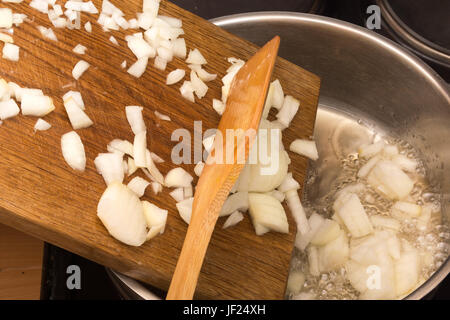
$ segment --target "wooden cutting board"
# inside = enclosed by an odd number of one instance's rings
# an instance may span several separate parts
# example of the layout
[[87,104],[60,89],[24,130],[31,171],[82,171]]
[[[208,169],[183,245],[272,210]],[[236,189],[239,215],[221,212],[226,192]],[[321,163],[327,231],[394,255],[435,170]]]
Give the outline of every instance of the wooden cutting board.
[[[13,81],[24,87],[40,88],[55,101],[56,110],[44,118],[53,125],[48,131],[34,133],[33,128],[36,118],[20,116],[4,121],[0,128],[0,222],[8,225],[162,289],[167,289],[182,245],[187,227],[176,211],[175,202],[168,194],[168,189],[155,196],[149,187],[143,198],[170,210],[165,233],[137,248],[121,244],[110,236],[96,216],[96,206],[105,186],[102,177],[96,172],[93,161],[98,153],[105,152],[107,143],[116,138],[132,140],[133,135],[125,117],[124,107],[128,105],[143,105],[148,135],[148,147],[167,161],[158,165],[163,175],[176,166],[170,162],[171,149],[179,142],[171,140],[171,133],[178,128],[185,128],[193,132],[194,120],[202,120],[203,130],[218,127],[219,117],[212,107],[212,99],[221,97],[221,79],[229,66],[226,57],[236,57],[246,60],[256,51],[257,47],[166,1],[161,1],[160,13],[182,19],[188,49],[198,48],[208,61],[205,70],[218,74],[218,79],[208,83],[209,90],[205,98],[192,103],[182,98],[179,92],[180,83],[170,86],[165,85],[166,74],[177,68],[188,69],[184,61],[176,59],[162,72],[154,68],[151,60],[144,75],[138,80],[119,67],[124,59],[131,65],[136,59],[126,45],[124,36],[137,30],[120,31],[104,33],[96,21],[98,15],[82,14],[82,25],[89,20],[93,26],[92,34],[82,30],[54,29],[59,41],[44,40],[37,29],[36,25],[51,26],[47,16],[31,8],[25,3],[16,5],[1,3],[0,7],[10,7],[15,12],[26,13],[33,21],[14,28],[14,42],[21,47],[19,63],[0,59],[0,76],[8,81]],[[256,236],[248,214],[238,226],[223,230],[224,217],[219,220],[208,250],[198,284],[196,299],[283,299],[295,235],[295,224],[289,213],[290,234],[269,233],[263,236]],[[281,81],[285,94],[292,95],[301,101],[300,110],[291,125],[282,135],[286,147],[295,138],[307,138],[312,135],[320,83],[319,78],[279,57],[272,77]],[[92,127],[77,131],[84,143],[87,159],[86,171],[82,173],[70,169],[63,159],[60,148],[60,135],[72,130],[60,98],[68,89],[82,92],[88,114],[95,123]],[[290,167],[298,181],[303,181],[307,163],[306,159],[290,152],[292,163]],[[130,20],[141,9],[141,0],[130,0],[125,6],[118,1],[114,1]],[[79,59],[87,60],[92,66],[77,82],[70,73]],[[80,56],[71,51],[79,42],[87,47],[87,54]],[[172,122],[161,121],[155,116],[154,110],[171,116]],[[119,41],[118,47],[108,40],[112,34]],[[193,165],[180,165],[193,175]],[[101,0],[95,0],[96,7],[101,9]]]

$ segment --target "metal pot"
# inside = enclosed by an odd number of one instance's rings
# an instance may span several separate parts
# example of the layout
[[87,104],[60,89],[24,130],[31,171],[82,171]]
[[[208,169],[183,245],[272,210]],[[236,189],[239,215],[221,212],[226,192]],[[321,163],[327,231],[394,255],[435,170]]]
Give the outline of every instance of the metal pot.
[[[420,157],[426,164],[427,175],[442,196],[442,214],[447,224],[450,219],[450,150],[448,143],[450,136],[450,101],[449,86],[430,68],[420,60],[392,42],[366,29],[344,22],[314,15],[284,12],[265,12],[233,15],[215,19],[211,21],[228,31],[261,46],[277,33],[281,38],[280,56],[320,76],[322,83],[315,134],[315,139],[319,141],[319,154],[326,157],[331,154],[329,146],[329,134],[344,123],[349,124],[347,130],[350,134],[361,130],[361,123],[375,132],[402,139],[412,145],[420,153]],[[421,286],[407,297],[407,299],[420,299],[433,290],[450,272],[450,261],[448,257],[438,270]],[[322,172],[312,189],[318,185],[330,185],[323,182],[327,179],[332,179],[332,175],[338,168],[333,166],[319,168],[312,166],[310,170]],[[141,285],[136,286],[136,282],[119,275],[119,284],[143,297],[137,291],[143,289]],[[313,192],[326,192],[322,187]]]

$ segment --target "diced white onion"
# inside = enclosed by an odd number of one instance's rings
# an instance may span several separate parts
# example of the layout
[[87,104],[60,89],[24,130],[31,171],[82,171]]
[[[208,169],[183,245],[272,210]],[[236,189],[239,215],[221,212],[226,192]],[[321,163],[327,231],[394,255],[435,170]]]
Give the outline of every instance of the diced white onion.
[[142,197],[144,195],[145,191],[145,189],[151,184],[148,181],[140,177],[135,177],[128,183],[127,187],[135,193],[138,197]]
[[155,181],[151,183],[151,186],[154,193],[157,194],[162,191],[162,185],[159,183]]
[[172,41],[173,47],[172,46],[173,54],[174,56],[185,60],[187,51],[185,40],[184,38],[179,38]]
[[192,207],[194,199],[192,196],[191,198],[189,198],[179,202],[177,202],[176,206],[180,216],[188,225],[190,222],[192,211]]
[[225,105],[222,101],[217,99],[213,99],[213,109],[220,115],[222,115],[225,110]]
[[177,202],[183,201],[185,199],[184,194],[184,189],[181,187],[179,187],[170,192],[169,195]]
[[10,118],[11,118],[19,114],[20,110],[16,102],[12,99],[8,100],[2,101],[0,101],[0,120],[4,120]]
[[51,124],[44,120],[40,118],[39,118],[35,124],[34,129],[34,131],[43,131],[47,130],[51,128]]
[[64,101],[64,106],[72,126],[75,130],[89,127],[89,126],[93,125],[93,122],[82,109],[78,105],[75,101],[74,99],[70,98],[65,100]]
[[74,130],[65,134],[61,138],[61,147],[63,156],[68,165],[74,170],[83,171],[85,170],[86,160],[84,146],[79,136]]
[[0,8],[0,28],[3,28],[8,29],[12,27],[13,21],[13,14],[11,9],[7,8]]
[[192,184],[193,177],[181,167],[177,167],[169,171],[166,176],[164,181],[165,186],[170,187],[188,187]]
[[84,26],[85,30],[90,33],[92,32],[92,26],[90,22],[86,22]]
[[147,148],[146,139],[146,131],[142,131],[135,135],[133,146],[133,156],[136,166],[140,168],[144,168],[147,166],[146,157]]
[[43,96],[26,93],[24,94],[22,91],[21,100],[21,109],[23,115],[28,115],[33,116],[42,117],[53,111],[55,107],[51,98],[47,96]]
[[246,212],[248,210],[249,206],[249,196],[248,192],[236,192],[228,197],[225,201],[219,214],[220,217],[227,216],[231,214],[236,211]]
[[201,174],[205,165],[205,163],[201,161],[199,162],[198,162],[194,168],[194,171],[197,176],[200,177]]
[[193,49],[195,50],[190,50],[190,51],[186,60],[186,63],[191,64],[196,64],[200,65],[208,63],[207,62],[206,60],[198,49]]
[[42,26],[39,26],[37,27],[40,32],[44,37],[54,41],[58,41],[58,40],[56,36],[51,28],[47,28]]
[[167,65],[167,60],[159,56],[157,56],[154,61],[154,66],[158,69],[164,71]]
[[97,215],[111,235],[116,239],[126,244],[134,246],[140,246],[146,241],[147,233],[147,223],[144,214],[143,206],[140,200],[134,193],[121,183],[112,183],[105,191],[100,199],[97,209]]
[[283,105],[282,107],[276,116],[278,121],[286,127],[289,127],[290,123],[296,114],[299,108],[300,102],[296,99],[289,95],[287,95],[284,99]]
[[2,57],[5,59],[16,62],[19,61],[19,53],[20,49],[18,46],[11,43],[5,43],[3,49],[2,53],[3,53]]
[[127,71],[128,73],[137,78],[141,77],[145,71],[148,63],[148,57],[144,57],[137,60]]
[[194,89],[191,82],[189,81],[184,81],[183,85],[180,88],[180,92],[183,97],[188,100],[194,103],[195,102],[194,93]]
[[6,43],[12,43],[14,42],[12,37],[9,35],[2,33],[0,33],[0,41]]
[[230,215],[225,222],[222,228],[225,229],[233,226],[237,224],[244,219],[244,217],[242,213],[238,211],[236,211]]
[[144,210],[144,214],[146,219],[147,225],[149,228],[156,227],[160,227],[160,234],[164,233],[166,223],[168,214],[168,210],[166,210],[162,209],[151,203],[147,201],[142,201],[143,206]]
[[278,191],[286,193],[287,192],[291,190],[296,190],[300,189],[300,185],[293,177],[292,173],[290,171],[285,177],[283,181],[277,189]]
[[85,54],[85,53],[87,49],[86,47],[80,44],[77,44],[72,51],[75,53],[80,54]]
[[136,135],[140,133],[141,132],[146,131],[146,128],[142,113],[143,107],[137,106],[126,106],[125,110],[126,112],[126,117],[134,134]]
[[292,151],[299,154],[307,157],[314,161],[318,159],[318,153],[316,145],[314,141],[312,141],[301,139],[295,139],[290,145],[290,151]]
[[108,151],[111,152],[117,151],[122,153],[127,154],[132,157],[133,155],[133,144],[126,140],[115,139],[111,141],[110,141],[107,146]]
[[90,66],[91,65],[87,62],[83,60],[80,60],[74,67],[72,71],[72,74],[75,79],[78,80],[83,74]]
[[193,70],[191,70],[190,77],[190,81],[194,90],[195,93],[199,99],[203,98],[206,94],[208,90],[208,86],[198,77],[197,73]]
[[385,142],[381,140],[377,142],[370,145],[368,145],[360,147],[358,151],[359,155],[360,156],[364,158],[370,158],[382,151],[385,145]]
[[123,156],[117,153],[101,153],[95,158],[94,163],[99,174],[101,174],[107,185],[114,183],[112,182],[117,182],[122,183],[124,177]]
[[118,45],[118,43],[115,37],[114,36],[110,36],[109,41],[114,44],[117,45]]
[[127,38],[127,42],[128,46],[133,53],[137,58],[138,60],[142,58],[151,58],[155,57],[156,53],[155,49],[148,44],[145,40],[138,37],[133,36]]
[[181,69],[176,69],[168,74],[166,79],[166,83],[167,85],[171,85],[176,83],[183,79],[185,75],[185,70]]
[[289,208],[296,222],[298,229],[302,235],[307,234],[311,229],[308,222],[307,218],[299,197],[297,190],[293,189],[286,192],[286,200]]
[[78,106],[79,107],[83,110],[85,110],[85,106],[81,93],[77,91],[68,91],[63,97],[63,101],[65,101],[71,98],[75,101]]

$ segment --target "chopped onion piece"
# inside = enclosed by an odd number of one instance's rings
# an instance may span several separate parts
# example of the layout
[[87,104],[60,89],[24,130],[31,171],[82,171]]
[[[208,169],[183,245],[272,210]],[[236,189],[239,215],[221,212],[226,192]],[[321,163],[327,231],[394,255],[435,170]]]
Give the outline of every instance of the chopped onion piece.
[[359,155],[360,156],[364,158],[370,158],[382,151],[385,145],[384,141],[381,140],[377,142],[370,145],[368,145],[360,147],[358,151]]
[[145,191],[145,189],[151,184],[148,181],[140,177],[135,177],[128,183],[127,187],[135,193],[138,197],[142,197],[144,195]]
[[222,228],[225,229],[233,226],[237,224],[244,219],[244,217],[242,213],[238,211],[235,211],[228,217],[224,224]]
[[0,33],[0,41],[6,43],[12,43],[14,42],[12,37],[6,34],[2,33]]
[[146,219],[148,229],[149,228],[156,227],[160,228],[160,234],[164,233],[166,223],[168,214],[168,210],[166,210],[162,209],[151,203],[147,201],[142,201],[142,203],[144,210],[144,215]]
[[211,74],[209,73],[205,70],[201,68],[197,69],[199,70],[195,70],[199,78],[203,81],[208,82],[216,79],[217,75],[218,74]]
[[42,26],[39,26],[37,27],[40,32],[44,37],[54,41],[58,41],[58,40],[56,36],[51,28],[47,28]]
[[372,158],[369,161],[363,165],[358,172],[357,175],[359,178],[363,178],[367,176],[380,159],[380,157],[376,156]]
[[290,146],[290,150],[294,152],[307,157],[314,161],[318,159],[318,154],[316,145],[314,141],[305,140],[301,139],[297,139],[292,142]]
[[181,167],[177,167],[169,171],[166,176],[164,182],[165,186],[170,187],[188,187],[192,184],[193,177]]
[[176,83],[183,79],[185,75],[185,70],[181,69],[176,69],[168,74],[166,79],[166,83],[167,85],[171,85]]
[[11,85],[14,91],[14,95],[17,101],[20,102],[22,101],[22,95],[45,96],[44,95],[41,89],[27,88],[22,88],[16,84],[12,83],[9,83],[10,87]]
[[290,123],[296,114],[299,108],[300,102],[288,94],[284,99],[283,105],[282,107],[276,116],[278,121],[286,127],[287,127],[291,124]]
[[81,77],[86,70],[90,67],[90,64],[83,60],[80,60],[74,67],[72,73],[73,77],[77,80]]
[[101,174],[107,185],[109,185],[114,182],[118,182],[122,183],[124,177],[123,156],[117,153],[100,153],[95,159],[94,161],[97,171]]
[[162,191],[162,185],[159,183],[155,181],[151,183],[152,189],[155,194],[157,194]]
[[78,106],[79,107],[83,110],[85,110],[85,105],[82,97],[80,92],[76,91],[68,91],[63,97],[63,101],[65,101],[71,98],[75,101]]
[[190,76],[190,80],[195,93],[199,99],[203,98],[206,94],[208,90],[208,88],[206,84],[198,77],[197,73],[193,70],[191,70]]
[[[417,218],[415,217],[421,216],[420,215],[422,211],[422,207],[416,204],[402,201],[398,201],[392,206],[392,210],[391,212],[394,217],[403,215],[407,217],[412,217]],[[400,214],[397,213],[400,212]]]
[[371,223],[361,203],[359,198],[356,194],[352,193],[342,193],[336,200],[333,206],[334,211],[339,215],[346,227],[353,237],[361,237],[369,234],[373,232],[373,228]]
[[133,53],[137,58],[138,60],[142,58],[151,58],[155,57],[156,53],[155,49],[148,44],[145,40],[135,36],[132,36],[127,38],[127,42],[128,46]]
[[181,95],[186,99],[194,103],[195,102],[194,93],[194,89],[191,82],[189,81],[184,81],[183,85],[180,88]]
[[19,53],[20,49],[18,46],[11,43],[5,43],[3,49],[3,53],[2,57],[5,59],[16,62],[19,61]]
[[20,110],[17,104],[13,99],[8,99],[10,100],[0,101],[0,120],[4,120],[15,116],[19,114]]
[[160,120],[167,121],[171,121],[171,118],[169,116],[162,114],[157,111],[153,112],[155,113],[156,117],[160,119]]
[[157,69],[161,70],[165,70],[165,69],[167,65],[167,60],[159,56],[157,56],[154,61],[154,65]]
[[72,126],[75,130],[89,127],[89,126],[93,125],[93,122],[82,109],[78,105],[73,98],[69,98],[65,100],[64,101],[64,106]]
[[191,64],[196,64],[200,65],[205,64],[207,63],[206,59],[205,59],[198,49],[193,49],[195,50],[190,50],[190,51],[186,60],[186,63]]
[[126,244],[134,246],[140,246],[146,241],[147,231],[147,224],[142,203],[136,195],[124,185],[116,182],[108,186],[99,201],[97,209],[97,215],[111,235],[116,239]]
[[129,123],[132,130],[135,135],[139,134],[141,132],[146,131],[146,128],[142,113],[143,107],[137,106],[126,106],[125,110],[126,112],[126,116],[128,123]]
[[144,168],[147,166],[146,157],[147,148],[146,137],[146,131],[142,131],[135,135],[133,146],[133,156],[136,166],[140,168]]
[[119,45],[115,37],[114,36],[110,36],[109,41],[114,44],[117,45]]
[[72,169],[80,171],[85,171],[86,159],[84,146],[79,136],[74,130],[65,134],[61,138],[61,147],[63,156],[66,162]]
[[300,232],[297,233],[295,242],[295,246],[299,249],[303,251],[304,251],[316,233],[324,222],[325,220],[322,216],[316,213],[314,213],[309,217],[308,222],[310,226],[310,231],[305,234],[301,234]]
[[118,151],[122,153],[127,154],[132,157],[133,157],[133,144],[130,142],[126,140],[115,139],[111,141],[108,144],[107,148],[109,152],[113,152],[113,150]]
[[42,117],[53,111],[55,107],[51,98],[47,96],[43,96],[26,93],[22,93],[21,100],[21,109],[23,115],[28,115],[33,116]]
[[85,30],[90,33],[92,32],[92,26],[90,22],[86,22],[84,26]]
[[191,198],[189,198],[179,202],[177,202],[176,206],[181,218],[188,224],[190,223],[191,216],[192,212],[192,207],[194,199],[192,196]]
[[414,186],[414,183],[409,176],[402,171],[397,165],[392,162],[384,160],[379,160],[371,171],[367,178],[367,180],[369,183],[376,191],[381,193],[389,198],[394,199],[402,199],[409,195],[412,190]]
[[128,159],[127,166],[128,170],[127,171],[127,175],[129,176],[136,172],[138,168],[135,164],[134,159],[130,157]]
[[121,63],[121,67],[122,69],[126,68],[127,64],[127,61],[125,60]]
[[179,187],[170,192],[169,195],[177,202],[183,201],[185,199],[184,194],[184,189],[181,187]]
[[304,210],[299,197],[296,189],[293,189],[286,192],[286,200],[289,208],[297,224],[297,228],[300,232],[303,235],[307,234],[311,229]]
[[127,71],[128,73],[137,78],[141,77],[145,71],[148,63],[148,57],[144,57],[137,60]]
[[222,115],[225,110],[225,105],[222,101],[217,99],[213,99],[213,109],[220,115]]
[[185,40],[184,38],[177,38],[172,41],[173,47],[172,46],[173,54],[174,56],[185,60],[187,51]]
[[164,184],[164,178],[156,166],[152,158],[151,154],[149,150],[146,150],[146,166],[149,172],[149,173],[153,179],[154,180],[161,184]]
[[205,165],[205,163],[201,161],[199,162],[198,162],[194,168],[194,171],[197,176],[200,177],[201,174]]
[[286,193],[287,192],[291,190],[296,190],[300,189],[300,185],[293,177],[292,173],[290,171],[285,177],[283,181],[277,189],[278,191]]
[[80,44],[77,44],[72,51],[75,53],[80,54],[80,55],[85,54],[85,53],[87,49],[86,47]]
[[0,28],[3,28],[8,29],[12,27],[13,21],[13,14],[11,9],[7,8],[0,8]]
[[39,118],[35,124],[34,129],[34,131],[43,131],[47,130],[51,128],[51,124],[44,120],[40,118]]
[[155,18],[157,16],[159,9],[160,0],[143,0],[143,12],[148,12],[152,14]]
[[289,226],[285,212],[279,201],[269,195],[257,193],[248,193],[249,205],[249,212],[257,235],[261,235],[270,230],[282,233],[289,233]]
[[228,197],[225,201],[219,214],[219,217],[227,216],[231,214],[236,211],[246,212],[249,208],[249,196],[248,192],[236,192]]

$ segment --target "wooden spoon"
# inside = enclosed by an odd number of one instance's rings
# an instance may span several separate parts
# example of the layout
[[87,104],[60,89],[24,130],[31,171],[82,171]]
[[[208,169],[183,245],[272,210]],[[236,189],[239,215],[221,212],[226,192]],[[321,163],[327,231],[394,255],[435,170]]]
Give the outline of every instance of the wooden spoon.
[[[205,166],[196,188],[191,219],[184,242],[170,286],[166,299],[179,300],[192,299],[208,245],[222,206],[241,171],[244,166],[245,161],[238,161],[237,156],[244,152],[247,160],[249,148],[255,136],[248,138],[249,141],[236,139],[237,143],[234,149],[234,162],[219,164],[215,163]],[[225,110],[219,124],[218,130],[222,133],[222,137],[226,137],[226,130],[229,129],[246,131],[250,129],[257,130],[259,125],[268,88],[278,51],[280,40],[277,35],[263,47],[240,69],[232,83]],[[226,150],[226,139],[222,139],[223,146],[221,150]],[[214,150],[209,156],[208,161],[217,154]],[[216,145],[215,150],[221,147],[220,145]]]

